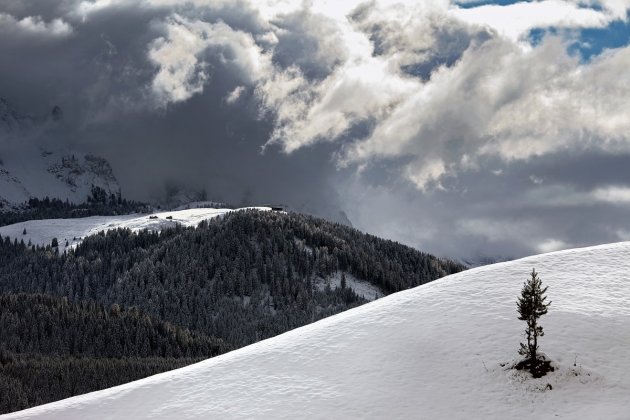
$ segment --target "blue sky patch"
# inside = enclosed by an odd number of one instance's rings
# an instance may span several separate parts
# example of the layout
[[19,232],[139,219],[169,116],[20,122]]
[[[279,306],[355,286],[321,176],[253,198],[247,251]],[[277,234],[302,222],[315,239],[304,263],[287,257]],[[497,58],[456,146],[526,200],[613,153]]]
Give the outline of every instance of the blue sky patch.
[[559,36],[573,40],[569,45],[568,49],[569,53],[580,55],[582,61],[588,61],[602,52],[607,49],[612,49],[627,46],[630,42],[630,22],[626,21],[615,21],[605,28],[593,28],[565,30],[553,27],[549,28],[537,28],[530,31],[528,37],[530,43],[534,46],[539,45],[546,35]]
[[579,31],[579,41],[575,43],[570,47],[570,51],[581,55],[584,60],[589,60],[591,57],[599,55],[603,50],[622,47],[630,44],[630,22],[626,21],[615,21],[606,28],[596,29],[583,29]]
[[467,9],[487,5],[499,5],[503,6],[508,5],[519,3],[526,3],[531,1],[521,0],[478,0],[474,1],[465,2],[467,1],[460,2],[458,1],[453,2],[458,6],[463,9]]

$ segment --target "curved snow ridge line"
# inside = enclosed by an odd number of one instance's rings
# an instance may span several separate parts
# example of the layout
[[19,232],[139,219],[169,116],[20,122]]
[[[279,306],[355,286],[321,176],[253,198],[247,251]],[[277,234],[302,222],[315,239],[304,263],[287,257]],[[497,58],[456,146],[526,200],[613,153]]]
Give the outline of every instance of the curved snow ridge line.
[[128,228],[135,232],[146,229],[157,231],[178,225],[187,227],[196,226],[202,221],[225,215],[231,212],[252,209],[267,211],[272,209],[268,207],[247,207],[238,209],[226,209],[200,208],[161,212],[150,214],[138,214],[114,216],[94,216],[82,218],[33,220],[18,223],[0,228],[0,236],[20,240],[42,246],[49,245],[54,237],[59,240],[59,251],[63,252],[66,248],[76,247],[85,237],[104,231],[120,228]]
[[[630,242],[549,253],[469,270],[379,300],[255,344],[200,363],[133,382],[4,416],[8,419],[37,418],[91,419],[138,418],[359,418],[544,419],[548,418],[625,419],[630,411],[630,360],[627,356],[630,341]],[[557,371],[537,381],[505,368],[515,361],[523,326],[517,319],[516,300],[524,281],[535,266],[553,304],[541,321],[546,333],[541,340],[541,350],[554,361]]]

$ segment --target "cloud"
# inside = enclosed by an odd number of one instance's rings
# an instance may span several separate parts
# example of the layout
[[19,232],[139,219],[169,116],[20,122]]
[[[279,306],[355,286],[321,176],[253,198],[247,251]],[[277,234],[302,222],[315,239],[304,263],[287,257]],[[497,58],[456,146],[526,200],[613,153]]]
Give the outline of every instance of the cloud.
[[568,248],[568,244],[560,240],[552,239],[548,239],[538,245],[537,248],[540,253],[546,253]]
[[240,77],[243,82],[251,84],[262,78],[268,70],[270,58],[264,55],[255,42],[251,34],[236,30],[222,22],[209,23],[198,20],[193,20],[174,14],[168,18],[166,22],[160,25],[165,35],[154,40],[149,47],[148,57],[159,69],[152,82],[152,89],[160,104],[165,105],[171,102],[179,102],[184,101],[201,92],[211,76],[210,63],[205,59],[215,54],[215,63],[228,66],[239,72]]
[[[630,229],[627,219],[630,120],[625,114],[630,96],[630,49],[626,46],[585,59],[567,51],[579,40],[580,28],[603,28],[617,19],[627,20],[627,0],[593,2],[550,0],[501,6],[459,6],[446,0],[315,0],[306,2],[295,0],[58,0],[52,1],[8,0],[0,5],[0,55],[13,58],[0,66],[0,93],[28,113],[43,114],[56,104],[63,107],[67,127],[52,140],[109,157],[127,195],[145,200],[169,183],[207,191],[210,198],[241,203],[281,202],[320,214],[336,214],[343,208],[357,227],[442,255],[517,256],[561,247],[615,240]],[[526,36],[531,28],[557,28],[534,44]]]
[[546,28],[550,27],[570,29],[583,28],[600,28],[604,27],[614,20],[619,19],[618,10],[615,6],[615,13],[606,9],[599,10],[583,7],[577,3],[560,0],[545,0],[533,2],[519,2],[507,5],[501,5],[489,4],[471,8],[453,8],[450,12],[453,16],[463,21],[475,24],[489,26],[513,41],[521,41],[533,28]]
[[29,16],[19,19],[7,13],[0,13],[0,32],[3,36],[20,37],[47,39],[61,38],[69,36],[73,33],[73,29],[70,24],[59,18],[55,18],[48,22],[44,21],[40,16]]
[[593,192],[593,197],[599,200],[616,204],[622,204],[626,205],[630,204],[630,187],[626,186],[610,186],[598,188]]
[[[84,20],[88,19],[89,15],[97,13],[105,10],[123,6],[128,5],[131,3],[127,0],[94,0],[90,1],[82,1],[78,2],[78,3],[73,11],[73,15],[80,17]],[[142,0],[138,3],[142,3],[145,1]]]
[[[343,167],[354,165],[360,168],[380,159],[403,158],[409,162],[400,170],[403,176],[423,191],[430,185],[440,187],[442,177],[455,176],[465,165],[474,165],[481,155],[496,155],[507,161],[527,159],[565,149],[627,150],[628,120],[622,111],[628,104],[627,80],[611,76],[622,73],[628,58],[626,49],[617,50],[586,64],[567,53],[567,46],[561,38],[548,37],[536,48],[525,48],[512,40],[494,36],[482,28],[475,27],[443,4],[428,5],[408,2],[394,10],[383,1],[355,8],[345,21],[335,21],[340,45],[347,44],[346,48],[327,49],[323,36],[313,32],[310,37],[318,40],[317,54],[333,57],[334,66],[329,65],[315,77],[308,76],[294,53],[295,60],[258,86],[258,92],[267,110],[275,113],[276,128],[268,144],[278,144],[287,153],[321,142],[342,141],[338,164]],[[520,3],[510,6],[484,6],[461,11],[483,13],[484,7],[501,8],[521,15],[520,8],[549,8],[545,20],[527,22],[527,28],[553,25],[578,26],[602,26],[617,16],[619,8],[577,10],[574,3],[546,1],[537,3]],[[419,17],[412,23],[407,16]]]
[[[444,16],[445,4],[409,2],[401,12],[401,4],[391,5],[384,2],[370,4],[353,10],[353,14],[342,20],[328,20],[337,26],[337,31],[324,31],[335,36],[335,43],[316,33],[310,35],[318,40],[316,48],[320,56],[326,56],[337,65],[328,65],[326,70],[318,72],[318,77],[311,78],[297,62],[280,76],[260,89],[265,106],[277,114],[276,129],[268,144],[279,144],[287,152],[322,141],[335,141],[358,127],[380,124],[406,101],[408,96],[422,87],[422,80],[412,76],[415,70],[426,76],[441,65],[454,63],[471,42],[487,38],[485,30],[475,31]],[[392,143],[380,150],[386,153],[396,153],[396,144]],[[271,91],[281,91],[288,100],[277,101]],[[351,163],[351,159],[341,155],[340,165]],[[446,55],[439,57],[434,52],[439,50]]]
[[246,89],[244,86],[237,86],[235,89],[228,93],[228,94],[225,98],[226,103],[231,105],[237,102],[239,99],[244,93]]
[[[552,37],[534,50],[524,51],[516,45],[500,39],[489,40],[467,50],[455,65],[438,69],[427,83],[408,81],[399,96],[370,111],[370,116],[378,119],[369,135],[346,144],[341,159],[342,164],[363,165],[378,159],[404,158],[410,160],[401,173],[420,189],[425,189],[428,183],[455,174],[462,168],[475,163],[483,155],[497,156],[505,161],[524,160],[562,150],[598,150],[620,152],[629,150],[630,121],[624,111],[629,105],[630,86],[623,70],[630,64],[630,49],[624,48],[611,51],[589,63],[583,63],[568,54],[561,40]],[[360,109],[364,106],[362,101],[343,110],[343,114],[353,115],[353,108]],[[396,74],[388,80],[404,83],[405,79]],[[290,141],[294,144],[299,136],[292,136]],[[326,106],[327,111],[334,112],[335,107]],[[329,138],[340,132],[327,132]],[[388,92],[397,92],[389,87]]]

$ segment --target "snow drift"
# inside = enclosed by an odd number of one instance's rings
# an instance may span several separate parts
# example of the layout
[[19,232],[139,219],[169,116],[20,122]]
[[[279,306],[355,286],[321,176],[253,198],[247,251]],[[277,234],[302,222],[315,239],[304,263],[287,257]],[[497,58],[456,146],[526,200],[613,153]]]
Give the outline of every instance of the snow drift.
[[[630,242],[551,253],[470,270],[380,300],[207,361],[128,384],[7,415],[2,418],[116,419],[267,418],[362,418],[477,419],[629,419],[630,413]],[[525,280],[535,266],[552,301],[549,313],[540,320],[547,334],[541,340],[541,349],[553,362],[557,370],[538,380],[508,368],[515,361],[524,323],[517,320],[515,301]]]

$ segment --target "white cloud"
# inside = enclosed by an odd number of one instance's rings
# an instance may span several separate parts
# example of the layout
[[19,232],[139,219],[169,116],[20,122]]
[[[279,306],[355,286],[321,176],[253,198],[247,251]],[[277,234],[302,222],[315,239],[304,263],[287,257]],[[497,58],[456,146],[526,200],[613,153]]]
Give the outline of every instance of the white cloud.
[[623,204],[625,205],[630,204],[630,187],[622,186],[610,186],[608,187],[602,187],[597,189],[592,192],[592,196],[596,199],[605,202],[616,204]]
[[508,5],[495,5],[491,4],[470,8],[454,8],[449,12],[457,18],[470,23],[489,26],[496,30],[502,35],[514,41],[518,41],[532,29],[537,28],[555,27],[566,28],[600,28],[605,26],[613,20],[618,19],[617,15],[605,10],[601,11],[589,8],[582,7],[578,4],[573,2],[560,0],[544,0],[533,2],[520,2]]
[[[117,7],[130,4],[130,0],[85,0],[78,3],[73,11],[73,15],[81,17],[84,21],[92,14],[111,8]],[[143,0],[140,0],[139,3],[143,3]]]
[[429,161],[421,165],[415,165],[411,164],[406,166],[404,170],[405,175],[409,181],[410,181],[419,189],[426,192],[428,186],[435,186],[438,188],[443,188],[439,181],[443,177],[449,173],[449,170],[441,159],[437,158]]
[[235,30],[221,22],[212,24],[199,20],[191,20],[174,13],[166,22],[161,25],[165,35],[153,41],[149,47],[148,57],[159,69],[152,82],[152,90],[162,105],[172,102],[182,102],[202,91],[210,76],[210,67],[203,57],[210,52],[215,52],[222,64],[231,66],[240,73],[242,81],[246,83],[254,83],[265,76],[270,66],[270,58],[264,55],[250,34]]
[[573,0],[579,4],[584,4],[597,7],[601,7],[617,19],[621,19],[623,20],[627,19],[627,13],[630,8],[630,0],[588,0],[584,2],[580,0]]
[[615,185],[603,186],[588,190],[577,190],[573,187],[565,185],[557,184],[546,186],[541,183],[535,183],[536,187],[521,195],[521,197],[511,202],[513,208],[520,208],[528,205],[528,203],[535,203],[539,208],[560,207],[584,207],[599,204],[612,204],[625,206],[630,204],[630,187],[621,185]]
[[545,253],[571,248],[570,244],[568,244],[561,240],[555,239],[550,238],[545,240],[539,244],[538,244],[537,248],[540,253]]
[[[261,92],[267,106],[272,108],[278,115],[278,124],[270,142],[279,142],[287,153],[321,140],[331,140],[343,135],[354,123],[385,114],[388,108],[401,101],[408,91],[416,84],[412,81],[391,76],[387,62],[374,58],[366,58],[360,62],[354,62],[338,68],[327,78],[321,82],[310,83],[303,78],[298,71],[293,70],[294,76],[288,79],[281,76],[262,88]],[[296,86],[285,96],[269,93],[284,89],[288,86]]]
[[226,103],[230,105],[235,104],[245,91],[246,88],[243,86],[237,86],[236,88],[229,93],[228,94],[225,99]]
[[[564,45],[558,40],[550,39],[532,51],[524,51],[514,44],[498,40],[489,41],[477,48],[471,48],[454,67],[434,73],[430,81],[409,89],[403,100],[388,109],[371,134],[346,148],[343,162],[360,164],[381,158],[412,157],[414,170],[405,169],[405,174],[424,173],[432,162],[441,160],[450,174],[457,173],[457,169],[473,162],[481,156],[496,156],[505,161],[523,160],[564,150],[601,150],[609,152],[630,151],[630,119],[625,111],[630,105],[630,77],[625,70],[630,64],[630,48],[612,51],[590,63],[582,64],[575,58],[568,56]],[[422,188],[418,181],[434,178],[411,177],[411,181]]]
[[0,13],[0,33],[4,33],[15,36],[25,36],[45,38],[55,38],[66,37],[72,34],[73,29],[70,24],[59,18],[52,19],[48,22],[44,21],[40,16],[28,16],[21,19],[17,19],[13,16],[5,13]]
[[[266,107],[277,113],[277,125],[269,144],[280,144],[287,153],[320,141],[331,141],[346,134],[354,125],[371,120],[380,121],[421,85],[420,81],[401,72],[401,66],[423,60],[423,52],[411,53],[412,49],[419,51],[427,48],[435,39],[430,33],[423,37],[422,30],[423,25],[430,26],[436,10],[446,11],[446,2],[402,2],[398,4],[387,1],[371,3],[368,8],[360,10],[360,17],[351,21],[345,16],[363,2],[348,2],[340,12],[326,2],[314,2],[308,13],[320,13],[336,25],[334,42],[322,42],[325,35],[315,32],[318,37],[321,57],[333,56],[342,61],[324,80],[307,81],[298,69],[286,70],[283,75],[275,77],[273,83],[267,82],[259,91]],[[390,46],[397,45],[396,49],[385,55],[375,55],[373,42],[368,31],[373,24],[383,28],[383,20],[397,24],[395,28],[383,29],[381,35]],[[286,82],[294,88],[287,90],[279,86]],[[273,94],[283,90],[286,94],[283,98]],[[344,158],[340,163],[353,163]],[[291,73],[294,77],[286,78],[287,73]],[[407,9],[399,10],[403,3]],[[383,151],[389,154],[389,147]]]

